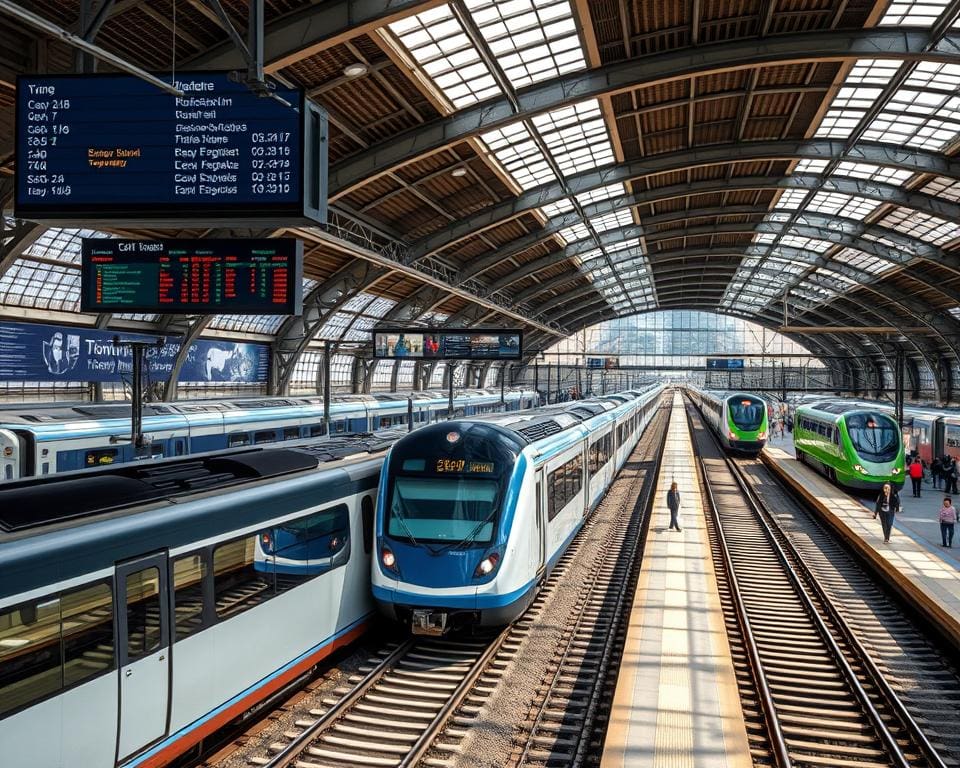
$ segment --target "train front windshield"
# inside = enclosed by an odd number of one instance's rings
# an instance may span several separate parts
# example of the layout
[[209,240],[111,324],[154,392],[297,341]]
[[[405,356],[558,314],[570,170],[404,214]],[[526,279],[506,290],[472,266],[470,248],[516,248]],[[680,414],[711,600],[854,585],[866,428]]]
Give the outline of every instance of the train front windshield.
[[499,485],[496,480],[469,477],[419,477],[397,476],[392,479],[390,499],[384,528],[390,537],[415,543],[424,542],[456,545],[472,543],[485,544],[492,542],[495,528]]
[[900,430],[891,418],[879,413],[866,412],[851,414],[845,417],[846,426],[853,448],[861,458],[873,462],[890,462],[897,458],[901,445]]
[[756,431],[761,427],[766,410],[766,404],[758,398],[747,396],[729,397],[728,406],[731,418],[736,427],[744,431]]

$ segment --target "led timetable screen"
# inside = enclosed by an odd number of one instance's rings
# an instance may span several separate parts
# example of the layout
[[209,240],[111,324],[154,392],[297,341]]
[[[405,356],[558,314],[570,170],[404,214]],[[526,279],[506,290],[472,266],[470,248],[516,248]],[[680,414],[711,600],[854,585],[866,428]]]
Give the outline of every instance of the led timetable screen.
[[28,218],[64,218],[84,214],[97,220],[135,213],[148,218],[177,215],[186,218],[220,215],[303,215],[305,172],[305,114],[311,113],[301,89],[277,88],[275,93],[291,105],[258,96],[223,73],[177,73],[175,83],[185,94],[179,98],[132,76],[102,75],[17,78],[16,127],[16,215]]
[[521,360],[522,340],[522,331],[509,329],[443,330],[416,328],[399,329],[377,329],[373,332],[375,357],[388,359],[397,358],[481,360]]
[[302,243],[292,238],[248,240],[179,240],[149,241],[102,239],[84,239],[82,243],[81,276],[81,312],[243,314],[299,314],[302,309]]

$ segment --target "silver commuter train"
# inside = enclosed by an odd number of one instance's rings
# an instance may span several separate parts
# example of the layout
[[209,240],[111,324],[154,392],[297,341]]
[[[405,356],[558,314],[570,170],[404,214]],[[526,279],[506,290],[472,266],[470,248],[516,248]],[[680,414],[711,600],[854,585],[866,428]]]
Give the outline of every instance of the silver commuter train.
[[[136,458],[130,440],[130,404],[79,403],[71,405],[22,404],[0,408],[0,482],[22,478],[127,462]],[[268,397],[152,403],[145,406],[143,428],[151,440],[150,451],[154,457],[173,457],[243,446],[324,436],[324,410],[322,397]],[[374,432],[407,423],[408,395],[412,397],[414,424],[418,426],[446,417],[448,405],[447,393],[431,392],[336,395],[331,402],[330,434]],[[501,411],[500,389],[459,391],[454,398],[455,415],[471,415]],[[513,388],[504,392],[505,410],[512,411],[536,406],[539,399],[535,392]]]
[[627,459],[652,416],[664,387],[656,387],[567,404],[544,412],[453,421],[425,427],[400,439],[391,449],[383,466],[375,520],[376,556],[372,565],[373,596],[383,613],[410,626],[415,633],[438,634],[463,627],[507,624],[522,614]]
[[[375,493],[385,447],[402,432],[382,435],[345,437],[272,449],[245,449],[181,459],[154,461],[0,485],[0,754],[4,765],[29,767],[144,768],[163,765],[301,675],[334,650],[361,635],[374,613],[368,581]],[[264,558],[262,538],[287,534],[287,553],[280,547]],[[288,568],[290,556],[317,556],[303,568]]]

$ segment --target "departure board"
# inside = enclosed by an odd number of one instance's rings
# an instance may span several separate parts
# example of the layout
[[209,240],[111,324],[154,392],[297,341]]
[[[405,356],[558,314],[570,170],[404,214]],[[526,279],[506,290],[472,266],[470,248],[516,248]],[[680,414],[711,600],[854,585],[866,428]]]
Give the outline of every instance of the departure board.
[[[313,105],[306,101],[302,89],[277,87],[275,94],[287,103],[258,96],[223,73],[178,73],[174,84],[185,94],[179,98],[133,76],[101,75],[17,78],[16,216],[27,218],[74,218],[81,214],[91,220],[118,219],[127,215],[139,219],[233,217],[278,218],[303,216],[306,202],[305,189],[316,183],[320,160],[325,178],[326,138],[317,142]],[[305,151],[306,138],[311,138],[309,151]]]
[[174,240],[150,241],[107,239],[84,239],[82,243],[81,276],[81,312],[241,314],[300,314],[302,309],[302,242],[292,238],[239,240]]
[[373,331],[374,357],[387,359],[402,358],[480,360],[520,360],[522,351],[522,331],[514,329],[493,329],[447,330],[416,328],[378,328]]

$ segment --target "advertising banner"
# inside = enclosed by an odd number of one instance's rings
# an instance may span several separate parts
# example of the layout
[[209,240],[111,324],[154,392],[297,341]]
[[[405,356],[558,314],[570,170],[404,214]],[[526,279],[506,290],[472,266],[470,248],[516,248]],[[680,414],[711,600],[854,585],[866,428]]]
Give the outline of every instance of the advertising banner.
[[[32,323],[0,322],[0,379],[10,381],[118,382],[129,377],[132,371],[132,353],[129,346],[114,344],[114,336],[119,335],[122,340],[155,342],[157,337],[151,335]],[[216,340],[199,340],[191,344],[179,378],[182,383],[205,382],[221,382],[263,384],[268,381],[270,350],[268,345]],[[169,378],[180,344],[179,337],[169,337],[162,347],[151,347],[146,352],[148,376],[153,381],[164,381]]]

